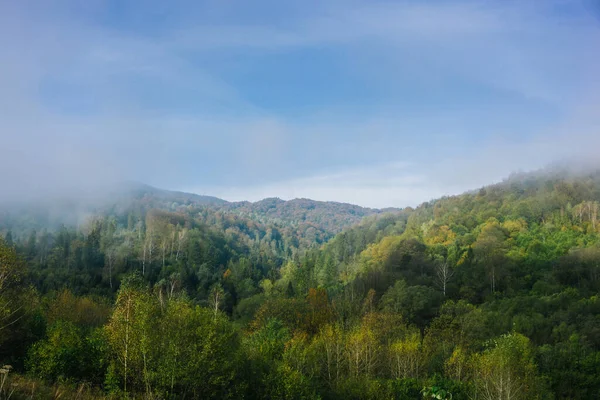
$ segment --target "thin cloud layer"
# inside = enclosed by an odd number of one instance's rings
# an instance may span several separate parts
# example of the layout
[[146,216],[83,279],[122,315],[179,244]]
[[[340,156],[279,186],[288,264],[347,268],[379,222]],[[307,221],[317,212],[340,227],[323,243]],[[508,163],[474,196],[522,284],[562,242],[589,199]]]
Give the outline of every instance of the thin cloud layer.
[[61,1],[52,6],[34,1],[0,3],[0,134],[4,187],[0,197],[16,199],[91,188],[113,181],[134,180],[165,188],[190,190],[237,200],[276,196],[284,198],[302,197],[349,202],[378,207],[410,205],[496,181],[516,170],[537,168],[555,160],[591,156],[600,136],[598,115],[600,26],[597,10],[584,2],[500,2],[461,1],[421,3],[409,2],[252,2],[175,2],[167,8],[163,2],[114,3]]

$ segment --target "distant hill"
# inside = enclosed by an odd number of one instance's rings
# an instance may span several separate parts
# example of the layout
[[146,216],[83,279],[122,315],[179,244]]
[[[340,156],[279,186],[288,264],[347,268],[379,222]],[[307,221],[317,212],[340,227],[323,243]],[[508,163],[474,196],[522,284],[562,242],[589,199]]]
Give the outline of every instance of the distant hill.
[[[69,193],[59,198],[47,198],[41,197],[35,201],[20,203],[0,204],[0,233],[10,231],[16,237],[25,237],[33,231],[57,231],[63,226],[77,227],[96,217],[114,217],[126,224],[129,215],[133,215],[135,220],[143,220],[150,210],[158,210],[183,214],[199,220],[218,231],[237,232],[243,236],[256,237],[250,232],[256,229],[260,231],[275,230],[279,236],[290,239],[290,247],[295,248],[304,248],[323,243],[344,229],[358,223],[366,216],[382,213],[384,211],[342,203],[317,201],[306,199],[298,199],[287,201],[276,198],[265,199],[257,202],[229,202],[216,197],[161,189],[137,182],[122,182],[115,185],[81,193]],[[387,208],[388,212],[397,210]]]
[[93,216],[117,214],[121,214],[138,205],[143,205],[144,209],[156,208],[161,209],[178,209],[184,206],[224,205],[227,201],[214,197],[160,189],[137,182],[122,182],[114,185],[99,187],[93,190],[83,190],[79,192],[70,192],[60,196],[46,197],[42,192],[35,200],[0,202],[0,231],[12,230],[15,235],[29,234],[33,230],[40,230],[56,231],[63,225],[68,226],[77,226],[84,223]]
[[[248,202],[226,203],[222,209],[263,222],[270,222],[280,224],[289,224],[296,227],[305,224],[312,225],[329,233],[338,233],[347,227],[355,224],[367,216],[381,213],[381,210],[362,207],[345,203],[316,201],[304,198],[285,201],[278,198],[268,198],[254,203]],[[388,211],[399,211],[394,208]]]
[[[143,184],[136,184],[126,188],[122,193],[129,194],[128,200],[146,203],[146,207],[170,210],[174,211],[182,208],[203,207],[226,213],[233,213],[242,218],[248,218],[260,223],[284,226],[300,227],[304,225],[309,225],[328,234],[334,234],[340,232],[344,229],[359,222],[363,218],[370,215],[379,214],[384,210],[373,209],[345,203],[317,201],[303,198],[286,201],[279,198],[268,198],[255,202],[230,202],[216,197],[159,189]],[[391,212],[398,211],[398,209],[389,208],[384,212]]]
[[134,199],[139,199],[147,196],[162,200],[174,202],[180,204],[211,205],[222,205],[228,202],[224,200],[213,196],[200,195],[178,191],[174,191],[156,188],[142,183],[132,182],[122,183],[115,188],[114,195],[122,195]]

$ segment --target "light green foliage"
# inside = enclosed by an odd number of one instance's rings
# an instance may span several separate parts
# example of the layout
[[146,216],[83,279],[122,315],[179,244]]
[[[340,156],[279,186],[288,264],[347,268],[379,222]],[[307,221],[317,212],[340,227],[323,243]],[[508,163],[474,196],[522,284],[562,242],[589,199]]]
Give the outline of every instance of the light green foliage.
[[547,394],[542,392],[543,388],[536,375],[536,366],[534,362],[533,351],[529,341],[525,336],[518,334],[507,334],[491,341],[489,349],[482,353],[474,356],[472,369],[477,386],[477,392],[485,400],[537,399],[546,398]]
[[47,338],[34,344],[30,349],[27,362],[28,370],[34,375],[47,381],[74,382],[88,379],[96,383],[101,383],[106,365],[104,365],[106,346],[105,338],[100,330],[96,330],[86,333],[83,329],[68,321],[59,320],[48,328]]
[[140,390],[150,392],[151,366],[154,362],[155,348],[152,343],[157,332],[155,328],[156,315],[159,311],[159,305],[157,299],[151,295],[149,291],[143,284],[138,276],[134,276],[128,281],[123,283],[116,300],[115,310],[106,328],[106,333],[114,357],[113,370],[119,375],[123,391],[134,390]]
[[285,327],[281,321],[277,319],[269,319],[266,324],[266,325],[251,335],[249,338],[248,346],[251,351],[256,353],[257,356],[270,360],[277,360],[283,358],[284,349],[287,342],[291,338],[289,330]]
[[600,397],[600,297],[600,225],[597,219],[600,197],[600,172],[580,177],[562,173],[515,176],[504,182],[458,196],[447,197],[394,213],[372,215],[350,228],[349,224],[370,213],[352,206],[271,199],[256,203],[206,205],[184,194],[147,193],[125,204],[102,211],[80,227],[45,227],[11,218],[0,221],[3,234],[10,228],[13,246],[0,244],[0,359],[14,365],[18,375],[24,372],[53,382],[86,383],[114,398],[283,398],[414,399],[418,398],[487,399],[587,399]]
[[238,392],[243,390],[243,385],[232,386],[231,382],[235,380],[240,363],[238,356],[238,339],[235,330],[222,314],[192,305],[188,299],[175,297],[159,303],[159,298],[134,280],[122,288],[117,299],[117,306],[106,328],[113,359],[111,371],[111,381],[121,382],[121,389],[125,392],[144,392],[148,395],[159,394],[167,395],[186,394],[196,397],[200,395],[205,398],[224,398],[235,397]]
[[392,373],[394,377],[398,379],[415,378],[419,378],[423,371],[424,357],[422,353],[421,335],[416,331],[405,338],[395,342],[390,346],[390,350],[392,362]]

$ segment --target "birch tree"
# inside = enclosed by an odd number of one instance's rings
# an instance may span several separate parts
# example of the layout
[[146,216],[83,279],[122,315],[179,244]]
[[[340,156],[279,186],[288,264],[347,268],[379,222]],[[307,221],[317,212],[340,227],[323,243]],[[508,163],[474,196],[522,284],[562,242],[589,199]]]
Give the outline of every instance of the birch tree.
[[442,262],[438,262],[436,266],[436,283],[442,292],[445,297],[446,293],[447,286],[454,274],[454,270],[449,265],[448,261],[444,261]]
[[490,348],[483,353],[475,356],[473,360],[473,370],[479,398],[486,400],[518,400],[536,398],[536,369],[533,359],[533,352],[528,338],[522,335],[514,333],[501,336],[493,341]]
[[156,300],[143,285],[138,277],[133,276],[124,281],[117,297],[114,311],[109,322],[106,327],[106,331],[110,346],[115,362],[113,367],[120,373],[124,391],[144,388],[147,393],[151,393],[149,366],[152,360],[154,321],[157,306]]

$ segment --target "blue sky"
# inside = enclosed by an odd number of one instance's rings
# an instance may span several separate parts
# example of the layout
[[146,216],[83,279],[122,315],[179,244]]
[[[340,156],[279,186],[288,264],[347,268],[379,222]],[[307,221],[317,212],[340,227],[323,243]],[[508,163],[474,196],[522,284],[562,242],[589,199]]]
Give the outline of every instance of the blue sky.
[[160,187],[214,195],[231,200],[305,197],[348,202],[375,207],[414,205],[447,194],[454,194],[500,180],[512,171],[533,169],[563,158],[593,157],[600,142],[600,7],[599,1],[352,1],[152,1],[61,0],[53,1],[0,2],[0,135],[5,150],[0,167],[9,173],[7,193],[37,195],[68,188],[82,188],[114,180],[136,180]]

